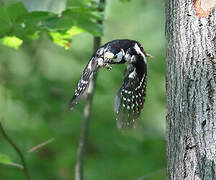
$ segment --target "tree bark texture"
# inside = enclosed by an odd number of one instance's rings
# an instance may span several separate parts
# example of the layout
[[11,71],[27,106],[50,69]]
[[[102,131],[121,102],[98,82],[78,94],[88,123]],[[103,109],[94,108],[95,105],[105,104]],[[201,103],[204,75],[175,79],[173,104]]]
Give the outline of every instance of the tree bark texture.
[[203,0],[167,0],[166,9],[166,36],[168,45],[166,63],[167,73],[166,77],[167,99],[167,153],[168,175],[168,179],[173,180],[216,180],[216,160],[216,20],[215,1]]

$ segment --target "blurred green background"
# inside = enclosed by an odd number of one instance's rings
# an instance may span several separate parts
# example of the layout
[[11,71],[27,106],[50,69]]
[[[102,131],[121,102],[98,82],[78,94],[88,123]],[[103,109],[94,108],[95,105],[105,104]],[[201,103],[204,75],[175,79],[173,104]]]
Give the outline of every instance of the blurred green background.
[[[73,37],[71,49],[67,51],[53,43],[47,36],[43,35],[40,39],[24,43],[18,51],[0,45],[0,116],[4,118],[2,122],[10,137],[14,140],[24,153],[32,177],[36,180],[63,180],[74,179],[74,169],[83,116],[84,101],[78,104],[72,113],[65,111],[69,101],[73,94],[83,70],[92,54],[93,44],[93,37],[88,32]],[[123,3],[116,0],[107,0],[105,16],[103,44],[108,41],[121,38],[135,39],[141,43],[146,51],[155,57],[148,60],[148,77],[146,102],[136,129],[125,132],[122,132],[116,128],[115,115],[113,109],[114,98],[120,87],[122,81],[125,65],[113,66],[112,73],[103,68],[99,73],[93,105],[85,161],[85,180],[134,180],[145,175],[147,180],[161,180],[166,179],[166,168],[165,125],[165,38],[164,27],[165,21],[164,0],[134,0],[128,3]],[[21,180],[25,178],[21,170],[13,167],[0,164],[0,180]],[[30,9],[44,8],[49,7],[55,12],[64,7],[65,1],[52,1],[53,4],[35,3],[24,0],[26,6]],[[14,150],[0,135],[0,153],[9,155],[13,162],[20,163],[19,158]],[[36,152],[31,153],[27,152],[30,148],[51,138],[55,138],[53,142]]]

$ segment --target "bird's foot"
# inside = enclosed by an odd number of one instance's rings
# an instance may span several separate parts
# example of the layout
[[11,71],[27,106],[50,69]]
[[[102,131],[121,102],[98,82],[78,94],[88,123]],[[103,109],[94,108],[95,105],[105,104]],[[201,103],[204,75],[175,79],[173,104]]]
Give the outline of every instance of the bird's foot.
[[109,64],[107,63],[103,66],[105,67],[109,70],[113,69],[111,68],[113,67]]

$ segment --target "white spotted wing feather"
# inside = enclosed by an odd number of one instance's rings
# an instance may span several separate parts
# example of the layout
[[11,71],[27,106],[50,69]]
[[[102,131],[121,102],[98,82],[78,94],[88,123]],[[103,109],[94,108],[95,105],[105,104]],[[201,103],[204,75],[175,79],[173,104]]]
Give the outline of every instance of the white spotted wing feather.
[[116,117],[118,129],[119,128],[121,128],[125,129],[134,127],[136,121],[139,117],[145,100],[146,78],[146,74],[144,73],[140,78],[135,70],[137,69],[130,64],[127,68],[122,86],[119,91],[117,96],[115,100],[115,105],[114,107],[117,114],[117,119]]
[[76,90],[75,91],[74,95],[71,100],[69,104],[69,108],[71,109],[76,105],[80,98],[81,98],[85,95],[87,91],[89,86],[90,80],[94,72],[99,68],[98,59],[97,59],[93,57],[91,59],[85,68],[81,77],[80,81],[78,82],[78,86]]

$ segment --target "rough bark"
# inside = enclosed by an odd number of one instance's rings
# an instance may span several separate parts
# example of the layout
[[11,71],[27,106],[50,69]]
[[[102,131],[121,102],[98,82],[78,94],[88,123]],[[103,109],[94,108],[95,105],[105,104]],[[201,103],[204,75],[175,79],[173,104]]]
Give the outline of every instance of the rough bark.
[[210,3],[206,0],[167,0],[166,9],[166,36],[168,44],[166,63],[167,67],[166,85],[167,91],[167,153],[168,175],[168,179],[191,180],[211,180],[216,179],[216,165],[215,167],[216,159],[216,11],[212,5],[204,15],[200,10],[199,3]]

